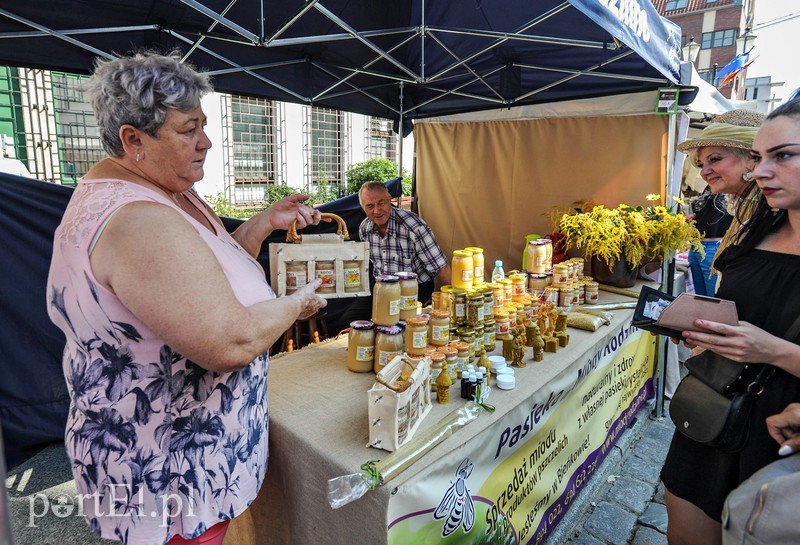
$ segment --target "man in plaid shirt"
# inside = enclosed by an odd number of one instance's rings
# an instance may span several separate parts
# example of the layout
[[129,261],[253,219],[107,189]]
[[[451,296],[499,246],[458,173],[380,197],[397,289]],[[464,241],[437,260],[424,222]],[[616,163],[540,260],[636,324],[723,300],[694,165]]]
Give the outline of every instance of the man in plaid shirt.
[[446,257],[436,242],[430,227],[417,215],[391,205],[391,197],[385,185],[381,182],[374,181],[365,183],[359,190],[359,201],[367,216],[359,228],[360,239],[370,244],[370,260],[374,275],[393,274],[402,271],[417,273],[419,285],[418,300],[424,304],[428,302],[434,289],[434,277],[438,276],[442,284],[449,284],[451,272],[450,266]]

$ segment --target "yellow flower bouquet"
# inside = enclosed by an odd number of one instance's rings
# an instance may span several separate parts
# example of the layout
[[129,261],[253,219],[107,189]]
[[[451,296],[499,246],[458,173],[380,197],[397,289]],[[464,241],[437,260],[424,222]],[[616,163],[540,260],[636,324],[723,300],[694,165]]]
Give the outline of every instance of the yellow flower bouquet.
[[[633,207],[623,204],[614,209],[609,209],[602,205],[595,205],[589,210],[563,214],[558,222],[559,230],[564,236],[566,246],[581,249],[588,256],[595,256],[611,267],[623,257],[633,267],[639,267],[642,263],[661,257],[670,251],[683,250],[691,247],[702,253],[701,236],[693,221],[688,221],[683,213],[677,212],[654,202],[662,200],[659,194],[650,194],[645,198],[652,203],[646,207]],[[672,197],[677,204],[682,204],[681,199]]]

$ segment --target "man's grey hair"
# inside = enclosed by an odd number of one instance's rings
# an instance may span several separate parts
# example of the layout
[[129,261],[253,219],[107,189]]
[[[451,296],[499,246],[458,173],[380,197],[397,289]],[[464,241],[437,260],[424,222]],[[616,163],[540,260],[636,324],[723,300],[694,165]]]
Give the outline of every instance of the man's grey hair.
[[119,136],[119,128],[126,124],[133,126],[154,137],[165,122],[169,108],[186,113],[199,105],[201,97],[213,90],[209,76],[196,71],[191,65],[180,60],[179,51],[165,55],[149,52],[142,52],[131,56],[108,60],[100,59],[96,61],[94,72],[85,89],[87,101],[91,104],[96,117],[104,150],[112,157],[121,157],[125,152]]
[[391,198],[391,196],[386,186],[383,182],[377,181],[368,181],[363,184],[359,189],[358,195],[360,205],[362,202],[362,198],[363,192],[368,191],[374,190],[383,191]]

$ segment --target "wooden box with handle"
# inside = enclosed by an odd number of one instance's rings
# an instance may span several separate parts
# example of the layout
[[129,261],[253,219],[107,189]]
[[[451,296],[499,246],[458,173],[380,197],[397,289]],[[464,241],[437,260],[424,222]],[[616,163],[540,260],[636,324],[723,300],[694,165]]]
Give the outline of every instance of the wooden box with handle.
[[369,255],[369,243],[350,241],[347,227],[342,218],[335,214],[323,213],[322,216],[331,218],[338,223],[337,233],[300,236],[297,231],[294,221],[287,230],[287,243],[271,244],[269,249],[270,259],[271,284],[276,293],[280,296],[286,295],[319,277],[324,282],[316,292],[324,298],[340,298],[368,296],[370,292],[368,273]]

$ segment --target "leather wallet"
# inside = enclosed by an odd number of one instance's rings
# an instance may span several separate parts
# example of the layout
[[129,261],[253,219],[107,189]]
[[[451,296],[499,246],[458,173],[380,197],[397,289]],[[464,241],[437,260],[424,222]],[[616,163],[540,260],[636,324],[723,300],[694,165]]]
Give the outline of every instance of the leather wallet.
[[676,297],[647,286],[643,286],[639,298],[633,318],[633,325],[655,333],[677,338],[683,338],[682,331],[687,330],[697,330],[693,323],[695,319],[704,319],[731,325],[738,325],[738,315],[735,303],[732,301],[686,293],[682,293]]

